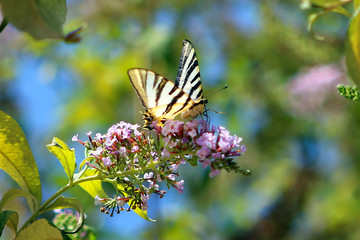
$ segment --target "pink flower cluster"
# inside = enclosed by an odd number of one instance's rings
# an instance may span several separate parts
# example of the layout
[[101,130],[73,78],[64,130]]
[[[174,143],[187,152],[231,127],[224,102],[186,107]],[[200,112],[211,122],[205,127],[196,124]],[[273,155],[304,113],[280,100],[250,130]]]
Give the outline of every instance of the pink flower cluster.
[[148,200],[153,192],[163,197],[166,191],[160,189],[159,183],[165,182],[168,187],[172,187],[182,193],[184,186],[184,180],[176,180],[179,175],[177,171],[180,164],[189,163],[194,166],[200,163],[204,168],[210,166],[211,170],[210,175],[212,177],[220,173],[221,169],[249,174],[243,170],[233,161],[233,157],[242,155],[247,148],[239,143],[243,140],[235,135],[230,135],[229,131],[222,126],[210,128],[204,121],[194,120],[185,123],[180,121],[168,120],[163,127],[154,125],[154,130],[149,132],[139,131],[139,126],[121,122],[110,127],[105,135],[97,133],[93,139],[88,132],[89,142],[84,142],[78,139],[78,135],[73,136],[73,141],[77,141],[85,146],[88,159],[87,166],[97,170],[104,177],[117,182],[114,186],[119,195],[112,198],[101,198],[97,196],[96,203],[101,205],[101,211],[113,215],[114,211],[118,213],[123,210],[126,202],[129,206],[127,210],[139,208],[145,211],[148,207]]
[[[315,113],[321,110],[325,104],[325,103],[329,101],[332,97],[337,96],[337,91],[336,87],[345,77],[344,71],[341,68],[341,67],[335,64],[330,64],[328,65],[321,65],[306,69],[301,72],[293,77],[290,82],[288,87],[292,98],[290,99],[291,109],[296,113],[304,114],[311,113]],[[334,104],[330,104],[332,108]]]
[[159,127],[154,128],[162,134],[165,145],[163,152],[175,154],[180,154],[184,151],[191,149],[191,154],[196,153],[189,158],[197,160],[200,162],[203,168],[210,166],[211,167],[210,178],[220,173],[220,168],[226,168],[226,165],[232,157],[242,155],[246,150],[245,145],[241,145],[242,138],[230,135],[230,132],[221,126],[216,127],[212,126],[211,128],[203,121],[195,119],[186,123],[179,121],[170,120],[166,122],[163,128]]

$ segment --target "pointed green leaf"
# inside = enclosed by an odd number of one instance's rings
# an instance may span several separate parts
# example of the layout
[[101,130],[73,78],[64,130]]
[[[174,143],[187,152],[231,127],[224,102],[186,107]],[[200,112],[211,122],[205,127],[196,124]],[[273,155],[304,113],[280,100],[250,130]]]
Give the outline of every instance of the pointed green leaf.
[[[140,209],[141,208],[135,207],[137,208],[133,209],[134,212],[144,219],[149,221],[156,222],[156,221],[150,218],[149,217],[147,213],[148,212]],[[126,198],[127,195],[125,193],[127,191],[124,191],[125,189],[123,185],[121,184],[117,184],[117,188],[124,193],[124,194]],[[133,202],[133,200],[129,200],[128,204],[130,205],[128,206],[131,206]]]
[[35,38],[38,39],[46,39],[50,38],[55,39],[59,39],[63,37],[63,31],[62,26],[65,21],[66,15],[66,0],[0,0],[1,5],[3,14],[7,19],[13,25],[20,30],[27,32]]
[[48,145],[47,146],[48,150],[56,156],[61,163],[70,181],[74,180],[73,179],[73,176],[76,166],[74,149],[69,149],[69,148],[66,144],[66,143],[55,137],[54,136],[52,143]]
[[44,219],[41,219],[36,221],[27,227],[19,233],[15,239],[16,240],[27,240],[31,239],[42,240],[63,240],[62,235],[60,230],[50,224]]
[[79,214],[79,219],[77,225],[74,230],[74,231],[67,233],[74,233],[78,231],[84,224],[84,212],[81,204],[77,199],[73,198],[68,198],[61,196],[60,196],[52,203],[46,208],[41,212],[41,213],[52,210],[59,209],[69,208],[73,208],[77,210]]
[[20,197],[25,197],[25,198],[27,201],[31,212],[34,212],[36,208],[38,205],[36,198],[30,193],[21,189],[11,189],[5,193],[2,198],[0,202],[0,210],[1,210],[10,202],[14,199]]
[[4,112],[0,111],[0,169],[2,169],[12,178],[16,181],[23,190],[31,193],[37,199],[37,203],[41,203],[41,185],[37,166],[31,151],[24,134],[17,122]]
[[19,217],[18,213],[14,211],[6,210],[8,211],[1,211],[0,214],[0,237],[1,235],[5,225],[7,226],[14,231],[15,234],[17,232],[17,228]]
[[[79,184],[82,188],[94,198],[97,195],[102,198],[107,198],[107,195],[104,190],[102,186],[101,180],[91,180],[93,181],[88,181],[80,183]],[[82,175],[82,179],[87,177],[96,175],[97,173],[98,172],[94,169],[91,169],[87,168],[85,172]]]
[[356,86],[360,86],[360,15],[358,10],[357,12],[352,18],[349,25],[345,41],[346,67],[347,65],[348,72],[353,81],[358,85]]

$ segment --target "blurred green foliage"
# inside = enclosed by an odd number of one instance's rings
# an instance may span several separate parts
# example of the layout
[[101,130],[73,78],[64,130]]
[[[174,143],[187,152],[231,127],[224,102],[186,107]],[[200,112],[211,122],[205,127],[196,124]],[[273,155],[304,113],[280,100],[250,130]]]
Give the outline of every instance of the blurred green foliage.
[[[72,45],[54,41],[37,41],[9,26],[0,34],[0,109],[14,116],[30,138],[32,133],[28,112],[38,106],[22,106],[13,84],[25,75],[18,74],[26,67],[22,59],[29,58],[38,64],[37,76],[26,76],[28,82],[42,81],[61,102],[55,107],[55,124],[31,145],[41,149],[55,136],[69,141],[74,134],[90,131],[103,132],[112,124],[121,120],[141,123],[141,106],[127,76],[127,69],[134,67],[148,68],[171,80],[175,80],[183,39],[190,39],[197,51],[205,95],[228,84],[230,88],[208,97],[208,107],[227,114],[210,113],[212,123],[226,126],[232,133],[242,137],[248,150],[239,160],[241,166],[252,171],[251,177],[223,172],[220,176],[210,179],[206,170],[185,168],[181,170],[186,175],[184,194],[173,193],[150,206],[156,220],[131,234],[118,232],[104,224],[97,233],[99,239],[129,238],[164,239],[358,239],[360,235],[359,223],[360,205],[358,180],[360,176],[360,106],[337,95],[336,86],[340,83],[349,84],[344,68],[344,40],[349,19],[343,16],[323,16],[315,25],[326,38],[321,42],[314,39],[306,28],[308,15],[312,10],[301,10],[298,1],[243,1],[228,0],[192,1],[94,0],[68,2],[68,14],[64,29],[68,32],[86,23],[81,42]],[[51,189],[67,182],[63,172],[50,172],[47,168],[54,168],[55,162],[45,150],[37,155],[37,164],[46,166],[39,173]],[[88,217],[88,225],[97,225],[107,217],[97,219],[93,202],[79,187],[70,192],[83,201]],[[115,217],[110,220],[121,226],[129,216],[122,212],[121,221]],[[342,76],[334,77],[334,71]],[[47,102],[41,95],[35,96]]]

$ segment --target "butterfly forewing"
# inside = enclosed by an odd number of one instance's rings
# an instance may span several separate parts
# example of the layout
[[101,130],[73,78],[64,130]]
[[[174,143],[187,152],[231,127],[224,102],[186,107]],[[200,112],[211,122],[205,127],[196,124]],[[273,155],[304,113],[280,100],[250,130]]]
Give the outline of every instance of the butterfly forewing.
[[179,68],[176,80],[175,85],[180,88],[186,93],[196,102],[197,101],[203,99],[202,90],[201,80],[200,75],[200,71],[194,47],[192,45],[189,40],[183,40],[183,47],[181,56],[180,61]]
[[129,69],[128,74],[135,90],[140,100],[143,105],[147,110],[153,120],[166,120],[174,118],[177,115],[191,108],[194,104],[193,100],[180,88],[176,87],[174,83],[166,79],[160,75],[154,72],[149,70],[136,68],[137,69]]

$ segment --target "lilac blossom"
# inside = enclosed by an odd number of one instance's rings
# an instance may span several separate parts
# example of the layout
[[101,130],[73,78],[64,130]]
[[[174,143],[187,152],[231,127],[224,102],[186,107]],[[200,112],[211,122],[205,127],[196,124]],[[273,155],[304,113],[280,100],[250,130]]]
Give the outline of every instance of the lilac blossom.
[[288,87],[291,95],[290,104],[291,104],[291,108],[294,112],[302,114],[314,112],[319,111],[323,107],[325,102],[329,100],[331,96],[337,96],[336,92],[337,92],[336,86],[346,77],[341,67],[335,64],[330,64],[328,65],[323,65],[317,66],[304,70],[292,78],[290,83]]
[[[178,168],[180,164],[190,163],[194,166],[198,164],[205,168],[210,168],[210,178],[219,174],[221,169],[249,174],[233,161],[233,157],[242,155],[246,149],[244,145],[240,145],[243,139],[232,134],[223,127],[211,127],[201,120],[193,120],[186,123],[180,121],[168,120],[163,127],[154,125],[154,130],[147,132],[142,131],[139,125],[133,125],[125,122],[121,122],[110,127],[105,134],[96,133],[93,139],[90,131],[88,134],[89,142],[84,143],[78,139],[78,135],[73,136],[73,140],[82,143],[87,149],[87,156],[94,156],[85,165],[96,170],[100,174],[118,183],[113,185],[117,188],[118,195],[113,198],[103,198],[95,197],[95,203],[101,205],[100,210],[112,216],[114,212],[124,211],[123,205],[128,204],[128,210],[135,209],[148,210],[148,199],[155,193],[162,198],[167,191],[159,189],[163,185],[173,187],[182,194],[184,186],[184,180],[179,179]],[[162,181],[167,184],[159,185]]]

